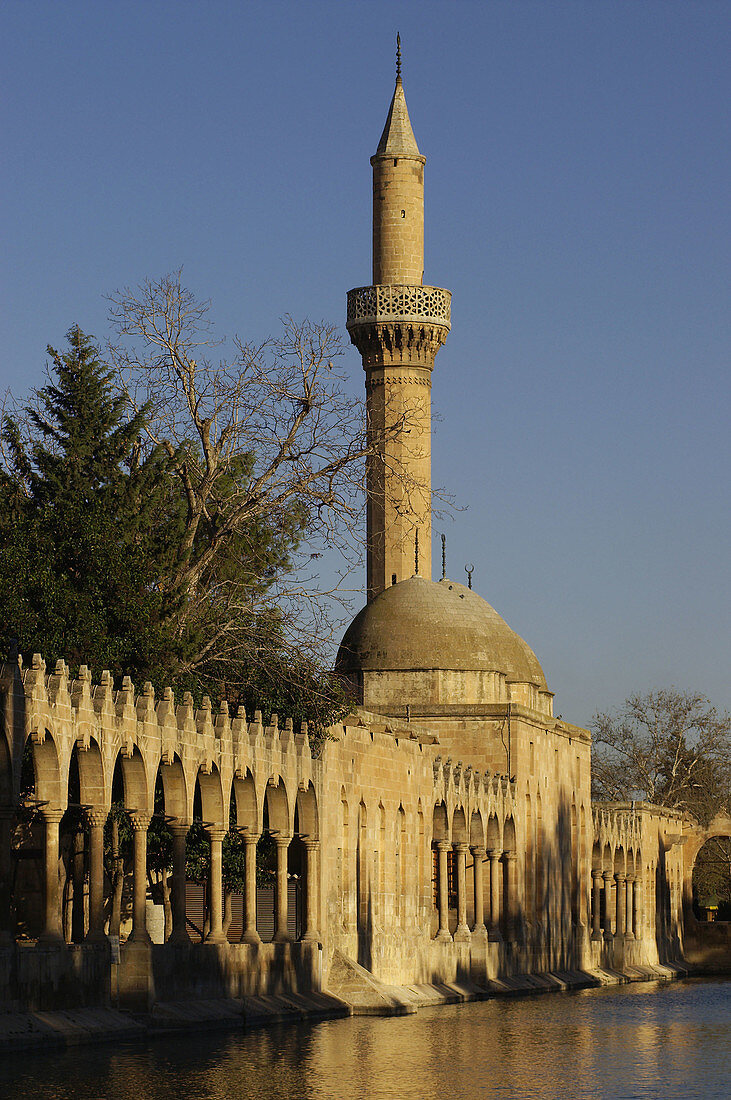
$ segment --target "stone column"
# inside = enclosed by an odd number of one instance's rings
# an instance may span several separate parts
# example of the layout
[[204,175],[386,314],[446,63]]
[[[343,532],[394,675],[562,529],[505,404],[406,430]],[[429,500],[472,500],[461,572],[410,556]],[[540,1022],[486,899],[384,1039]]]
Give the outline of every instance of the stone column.
[[287,863],[288,849],[290,841],[290,837],[275,836],[277,860],[275,911],[274,918],[274,933],[273,942],[290,942],[290,936],[288,930],[288,894]]
[[209,918],[209,931],[205,939],[205,943],[227,943],[227,938],[223,931],[223,891],[222,868],[222,842],[225,834],[222,828],[210,828],[206,830],[210,844],[209,887],[209,898],[208,902]]
[[484,921],[484,895],[483,872],[483,861],[485,857],[485,849],[478,847],[472,847],[471,852],[473,859],[474,903],[475,923],[472,935],[487,936],[487,931]]
[[180,822],[176,822],[171,825],[172,839],[172,869],[171,892],[172,926],[169,942],[176,945],[186,946],[190,945],[190,938],[187,930],[186,909],[186,842],[188,830],[188,826]]
[[601,924],[601,892],[603,881],[603,875],[601,870],[593,868],[592,873],[592,930],[591,941],[598,941],[602,939]]
[[643,886],[643,881],[642,871],[635,876],[633,895],[633,930],[636,939],[643,939],[643,898],[642,894]]
[[500,911],[501,885],[501,859],[502,853],[501,849],[494,848],[487,851],[490,862],[490,917],[489,940],[495,942],[502,941],[500,926],[501,915]]
[[614,876],[616,884],[616,936],[620,939],[624,937],[626,930],[626,885],[625,887],[626,876],[624,872],[616,872]]
[[244,834],[245,853],[245,880],[243,926],[241,942],[253,944],[260,944],[261,940],[256,928],[256,857],[259,834],[250,834],[248,832]]
[[86,814],[89,831],[89,925],[86,942],[103,944],[108,941],[104,931],[104,868],[103,861],[104,827],[109,813],[105,810],[90,810]]
[[41,814],[44,825],[44,927],[38,940],[39,944],[54,946],[62,946],[64,942],[61,923],[59,877],[59,824],[64,812],[60,810],[44,810]]
[[319,841],[312,839],[307,839],[302,842],[306,855],[305,878],[305,902],[302,940],[306,942],[319,942],[319,936],[317,928],[317,868],[319,852]]
[[12,917],[12,842],[15,819],[15,811],[10,807],[2,807],[0,811],[0,948],[13,944],[15,938]]
[[603,871],[605,904],[604,909],[604,941],[611,941],[613,938],[612,930],[611,907],[611,889],[614,877],[611,871]]
[[151,818],[149,814],[135,813],[130,815],[133,837],[133,916],[132,931],[128,941],[147,945],[151,943],[146,924],[147,870],[147,832]]
[[447,861],[447,854],[451,847],[449,841],[438,841],[437,845],[438,855],[438,903],[439,925],[436,939],[440,941],[451,942],[452,937],[449,931],[447,882],[448,878]]
[[457,865],[457,899],[458,921],[454,936],[454,941],[470,942],[470,933],[467,918],[466,875],[466,863],[467,843],[459,843],[454,845]]

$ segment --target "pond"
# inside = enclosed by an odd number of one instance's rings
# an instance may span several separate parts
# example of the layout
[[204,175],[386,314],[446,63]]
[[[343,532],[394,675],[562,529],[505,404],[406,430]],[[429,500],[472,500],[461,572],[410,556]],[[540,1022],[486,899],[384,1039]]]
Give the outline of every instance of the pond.
[[41,1100],[247,1100],[430,1100],[471,1100],[486,1097],[588,1100],[643,1098],[662,1100],[713,1100],[728,1097],[731,1044],[731,981],[692,980],[674,983],[647,983],[572,993],[501,999],[424,1010],[410,1017],[344,1019],[242,1032],[214,1032],[121,1047],[114,1044],[6,1058],[0,1066],[0,1097]]

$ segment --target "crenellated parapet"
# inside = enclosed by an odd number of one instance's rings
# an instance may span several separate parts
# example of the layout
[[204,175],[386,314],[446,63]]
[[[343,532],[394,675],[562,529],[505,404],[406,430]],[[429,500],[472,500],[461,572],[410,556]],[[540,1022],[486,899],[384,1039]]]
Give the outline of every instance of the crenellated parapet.
[[34,761],[37,803],[64,809],[68,803],[68,778],[74,752],[79,760],[83,802],[107,811],[111,804],[113,780],[118,761],[127,769],[136,811],[152,813],[155,787],[160,767],[174,773],[179,788],[177,817],[186,823],[192,820],[194,792],[199,775],[214,777],[218,793],[212,804],[222,824],[228,826],[229,793],[239,780],[251,784],[259,811],[268,782],[282,783],[288,794],[286,827],[292,830],[297,791],[310,789],[313,779],[313,761],[306,722],[298,732],[288,717],[281,726],[275,713],[266,726],[258,710],[250,721],[241,706],[232,715],[226,702],[214,709],[206,696],[197,707],[190,692],[184,692],[178,701],[169,687],[157,698],[152,684],[146,682],[140,692],[126,675],[117,687],[110,673],[104,670],[95,684],[87,666],[81,666],[75,678],[61,659],[49,673],[41,656],[36,654],[28,667],[19,662],[0,666],[0,691],[3,707],[7,759],[2,762],[16,799],[20,790],[23,753],[27,742],[44,748]]
[[602,853],[606,850],[614,853],[618,851],[625,853],[640,850],[642,841],[642,819],[633,809],[617,808],[610,805],[594,804],[592,808],[592,819],[594,843]]

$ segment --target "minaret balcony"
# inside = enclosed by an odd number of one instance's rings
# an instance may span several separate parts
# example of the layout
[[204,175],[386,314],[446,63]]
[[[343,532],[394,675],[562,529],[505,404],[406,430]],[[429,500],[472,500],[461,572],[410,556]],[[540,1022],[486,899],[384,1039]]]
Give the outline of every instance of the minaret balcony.
[[349,290],[347,297],[347,327],[394,322],[423,323],[444,327],[448,331],[451,326],[451,292],[442,288],[418,285],[373,285]]

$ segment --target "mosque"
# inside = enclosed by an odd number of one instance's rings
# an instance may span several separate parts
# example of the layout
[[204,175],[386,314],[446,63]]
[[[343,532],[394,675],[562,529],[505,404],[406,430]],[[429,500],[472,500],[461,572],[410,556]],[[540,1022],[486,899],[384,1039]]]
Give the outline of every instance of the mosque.
[[[353,709],[332,730],[320,754],[313,757],[306,728],[296,732],[289,721],[193,706],[193,698],[114,684],[107,673],[95,685],[84,665],[73,679],[62,661],[50,672],[41,658],[4,665],[0,677],[3,726],[0,757],[0,1004],[43,1010],[101,1003],[141,1009],[197,997],[244,998],[328,992],[356,1012],[412,1011],[418,1004],[503,989],[543,989],[671,973],[687,952],[691,857],[700,845],[693,824],[676,812],[642,803],[591,805],[591,735],[552,713],[553,696],[534,651],[477,592],[446,577],[432,580],[430,390],[435,358],[450,331],[450,292],[424,283],[424,168],[399,73],[384,129],[371,163],[373,170],[373,283],[347,293],[347,329],[362,358],[373,455],[367,466],[367,602],[344,634],[335,665],[352,689]],[[127,934],[121,945],[109,936],[109,885],[104,863],[104,835],[113,789],[122,791],[134,838]],[[147,837],[158,788],[172,833],[171,925],[162,935],[154,930],[147,872]],[[211,851],[205,935],[192,942],[185,842],[196,804],[200,807]],[[64,925],[58,828],[71,802],[72,780],[86,824],[77,880],[77,921]],[[221,843],[233,824],[245,841],[247,887],[237,898],[238,921],[226,925]],[[256,849],[264,833],[277,849],[270,921],[264,921],[256,877]],[[21,762],[29,744],[33,762],[32,825],[18,827]]]

